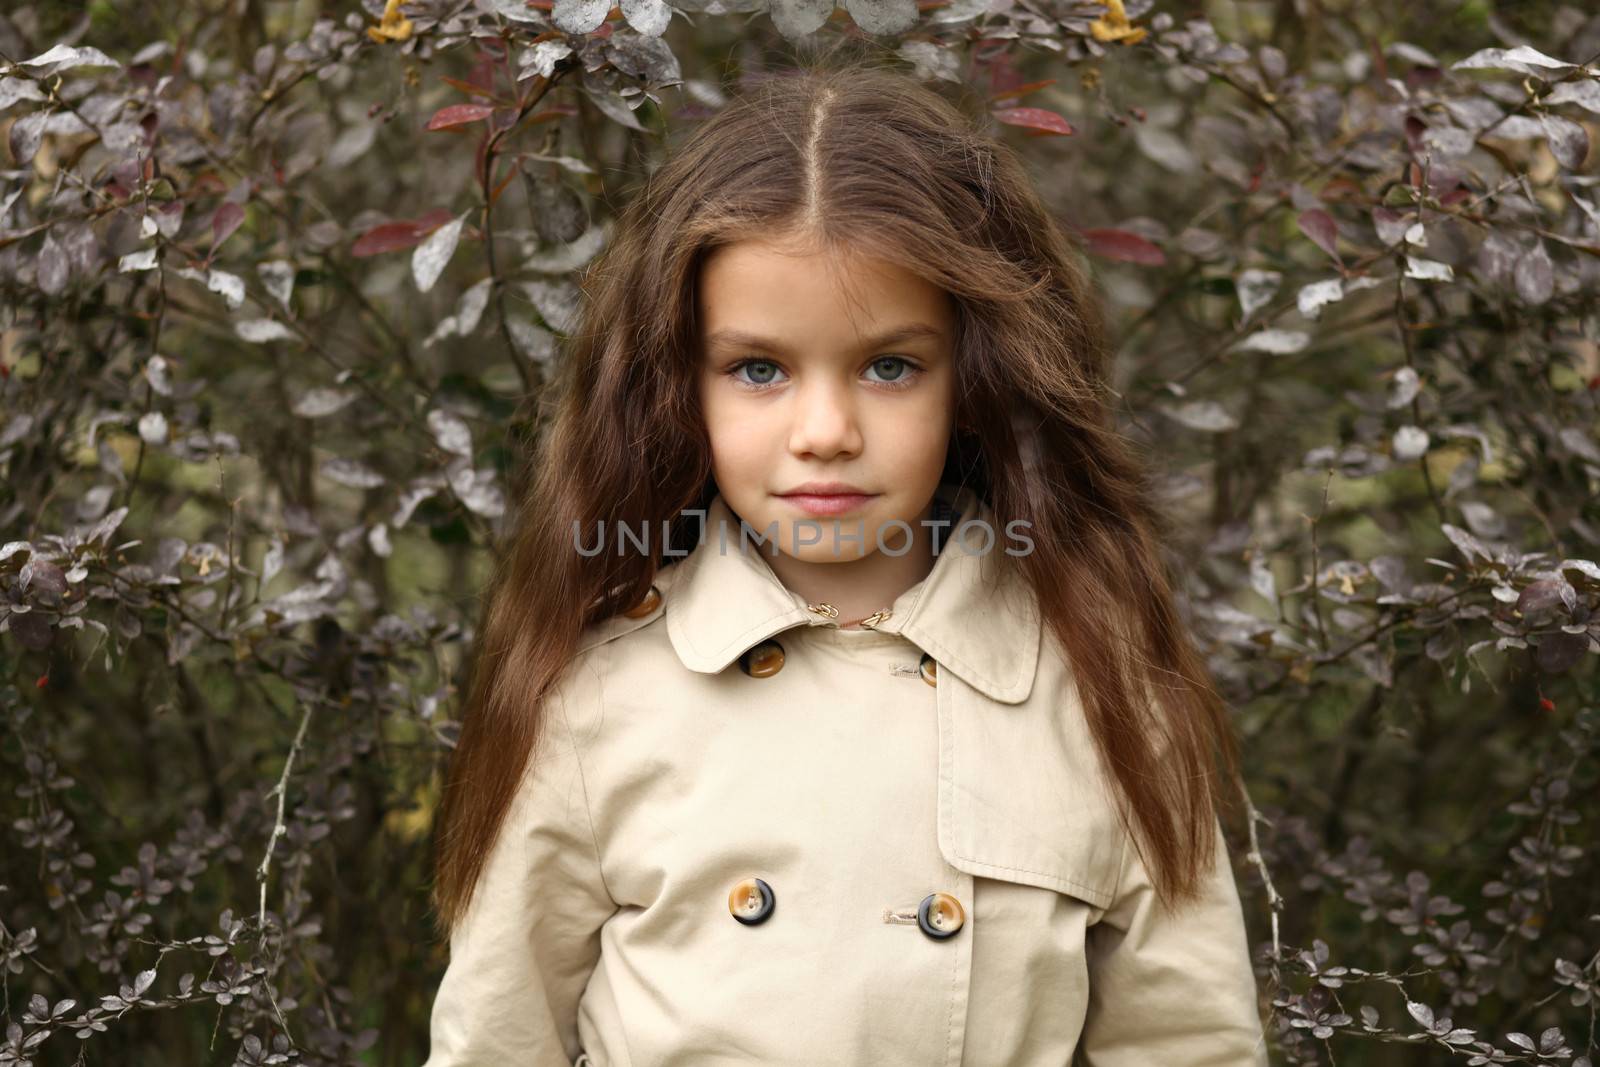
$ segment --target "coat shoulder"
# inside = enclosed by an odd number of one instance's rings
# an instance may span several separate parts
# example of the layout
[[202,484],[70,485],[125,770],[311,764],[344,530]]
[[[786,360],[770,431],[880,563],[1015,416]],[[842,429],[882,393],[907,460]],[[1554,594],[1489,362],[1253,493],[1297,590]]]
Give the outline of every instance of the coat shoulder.
[[645,598],[636,606],[588,626],[580,639],[578,654],[582,657],[595,649],[658,623],[664,616],[673,583],[678,573],[674,564],[659,569]]

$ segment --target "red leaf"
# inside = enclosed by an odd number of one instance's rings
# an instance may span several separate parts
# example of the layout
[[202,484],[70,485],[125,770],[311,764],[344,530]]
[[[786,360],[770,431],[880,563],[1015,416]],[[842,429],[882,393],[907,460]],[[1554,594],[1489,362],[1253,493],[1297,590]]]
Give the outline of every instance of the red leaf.
[[471,103],[451,105],[441,108],[431,117],[425,127],[428,131],[458,127],[487,118],[495,110],[492,106]]
[[212,224],[212,249],[214,250],[236,231],[243,222],[245,213],[243,207],[235,202],[230,201],[222,203],[213,215]]
[[1031,107],[1017,107],[994,110],[991,114],[1000,122],[1040,131],[1045,134],[1070,135],[1076,132],[1062,116],[1046,109]]
[[498,100],[496,93],[491,89],[452,77],[441,75],[440,80],[454,88],[469,95],[483,97],[493,100]]
[[1123,230],[1107,228],[1082,230],[1091,252],[1108,259],[1158,266],[1166,264],[1165,255],[1161,248],[1138,234]]
[[44,689],[48,684],[48,672],[46,674],[39,676],[35,684],[37,688]]
[[525,122],[527,126],[557,120],[563,117],[578,114],[577,109],[571,105],[557,104],[531,114]]
[[379,224],[360,235],[351,247],[351,255],[358,258],[414,247],[433,230],[455,218],[450,212],[442,208],[433,210],[417,220],[403,220]]
[[992,102],[1007,99],[1014,99],[1026,94],[1055,84],[1056,79],[1052,78],[1044,80],[1031,82],[993,93],[990,98]]
[[1337,261],[1341,261],[1337,249],[1338,226],[1334,219],[1326,212],[1316,207],[1302,212],[1297,219],[1300,229],[1315,243]]

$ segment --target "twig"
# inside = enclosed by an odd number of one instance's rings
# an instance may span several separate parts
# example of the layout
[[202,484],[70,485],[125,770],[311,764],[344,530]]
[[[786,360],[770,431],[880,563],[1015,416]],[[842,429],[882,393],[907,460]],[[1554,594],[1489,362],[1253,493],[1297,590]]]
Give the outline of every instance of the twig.
[[315,708],[315,703],[307,703],[296,736],[289,752],[280,779],[268,796],[277,795],[277,808],[275,824],[269,837],[264,856],[258,869],[259,895],[258,929],[264,937],[267,883],[270,861],[277,839],[286,832],[285,813],[286,788],[296,756],[302,748],[308,725]]
[[1251,801],[1248,790],[1241,775],[1237,780],[1241,796],[1247,809],[1249,850],[1246,857],[1259,871],[1267,893],[1272,934],[1273,954],[1272,970],[1275,980],[1278,975],[1278,963],[1281,953],[1279,922],[1279,913],[1285,903],[1276,889],[1261,853],[1256,828],[1257,821],[1272,825],[1271,821],[1259,813]]

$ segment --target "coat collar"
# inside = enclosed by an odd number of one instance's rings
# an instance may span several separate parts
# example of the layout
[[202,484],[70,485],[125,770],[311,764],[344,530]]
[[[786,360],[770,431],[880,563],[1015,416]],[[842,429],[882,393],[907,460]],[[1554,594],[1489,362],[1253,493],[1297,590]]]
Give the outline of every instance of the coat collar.
[[[953,525],[944,528],[941,549],[929,574],[894,600],[890,616],[874,628],[881,632],[899,633],[931,655],[939,665],[994,700],[1009,704],[1025,701],[1031,691],[1040,654],[1041,630],[1036,598],[1018,570],[997,565],[1013,542],[980,497],[970,487],[940,486],[936,498],[955,509]],[[805,601],[782,584],[771,568],[762,548],[752,540],[740,551],[740,522],[718,493],[708,507],[700,545],[661,571],[668,636],[684,667],[700,673],[719,673],[758,642],[797,625],[834,625],[808,608]],[[970,550],[955,533],[963,519],[983,519],[994,532],[994,547],[980,553],[982,538],[974,531]]]

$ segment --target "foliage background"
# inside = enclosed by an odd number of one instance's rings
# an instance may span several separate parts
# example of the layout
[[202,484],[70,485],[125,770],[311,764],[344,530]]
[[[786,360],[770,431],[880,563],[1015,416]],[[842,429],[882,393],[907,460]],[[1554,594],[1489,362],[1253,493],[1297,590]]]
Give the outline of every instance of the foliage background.
[[987,110],[1090,256],[1113,312],[1124,419],[1158,468],[1179,526],[1190,613],[1245,735],[1252,836],[1233,845],[1276,1062],[1300,1064],[1564,1063],[1595,1057],[1600,914],[1596,855],[1600,558],[1597,134],[1600,16],[1565,3],[1099,2],[1061,0],[732,0],[608,0],[210,1],[165,6],[100,0],[86,6],[23,3],[0,18],[0,586],[0,965],[5,1015],[0,1064],[417,1064],[443,954],[426,909],[431,818],[484,571],[520,486],[519,460],[578,300],[573,274],[602,246],[615,208],[664,147],[748,81],[791,68],[798,51],[848,39]]

